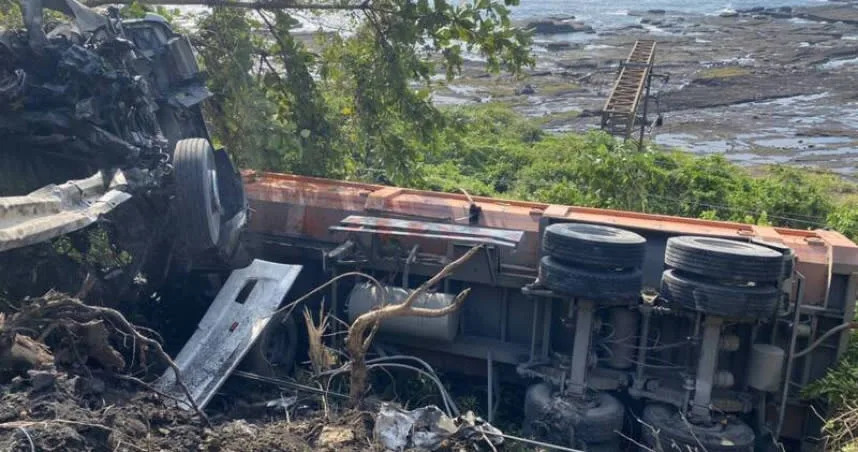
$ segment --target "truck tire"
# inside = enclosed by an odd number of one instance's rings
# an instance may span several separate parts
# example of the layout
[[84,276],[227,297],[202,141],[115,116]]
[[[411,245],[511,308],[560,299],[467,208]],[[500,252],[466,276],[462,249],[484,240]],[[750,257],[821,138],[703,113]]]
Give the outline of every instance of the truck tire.
[[651,403],[645,407],[642,416],[643,425],[641,426],[644,442],[655,450],[664,451],[692,451],[725,452],[753,452],[755,436],[753,431],[748,425],[734,417],[726,417],[707,426],[693,424],[682,418],[676,409],[665,404]]
[[755,244],[733,240],[694,236],[680,236],[668,239],[665,256],[665,264],[670,267],[712,279],[764,282],[771,282],[779,280],[783,273],[784,267],[783,255],[775,250]]
[[295,365],[298,343],[298,327],[292,315],[284,316],[282,312],[274,316],[244,358],[242,367],[251,372],[270,377],[289,377]]
[[663,272],[661,283],[661,296],[670,302],[677,304],[682,308],[698,312],[731,318],[744,319],[753,319],[770,316],[778,305],[780,298],[780,293],[777,287],[768,285],[760,286],[733,286],[716,284],[700,280],[683,274],[674,269]]
[[187,246],[195,252],[215,247],[218,243],[220,232],[221,209],[217,187],[216,169],[213,150],[206,139],[193,138],[181,140],[176,144],[173,160],[176,192],[175,211],[178,226]]
[[527,436],[571,446],[581,443],[594,445],[613,441],[618,438],[617,431],[622,431],[624,418],[624,407],[618,399],[604,392],[596,393],[594,397],[584,401],[563,396],[554,391],[550,384],[543,382],[531,386],[527,390],[524,403],[524,416],[523,433]]
[[583,450],[587,452],[617,452],[622,450],[619,440],[612,440],[614,441],[601,442],[597,443],[585,444]]
[[618,438],[617,432],[622,431],[624,418],[624,407],[619,400],[607,393],[599,392],[580,414],[581,418],[575,429],[575,440],[590,444],[610,442]]
[[639,296],[642,286],[642,275],[640,269],[631,269],[615,270],[605,269],[597,270],[570,266],[564,264],[549,256],[544,256],[540,262],[540,280],[543,285],[558,294],[589,298],[593,300],[604,300],[628,298]]
[[646,240],[641,236],[633,232],[612,227],[579,223],[559,223],[550,225],[546,228],[543,236],[542,247],[544,253],[562,262],[573,264],[620,268],[638,268],[642,266],[645,250]]

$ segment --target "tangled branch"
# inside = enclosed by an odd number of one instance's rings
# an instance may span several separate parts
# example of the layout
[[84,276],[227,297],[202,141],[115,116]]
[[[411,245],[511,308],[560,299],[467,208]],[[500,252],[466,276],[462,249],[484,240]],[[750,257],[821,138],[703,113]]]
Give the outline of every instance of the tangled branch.
[[[42,297],[32,300],[17,313],[4,322],[0,322],[0,358],[7,352],[2,346],[7,343],[18,344],[8,338],[20,340],[23,336],[15,332],[21,330],[35,330],[38,326],[47,324],[42,334],[54,328],[56,324],[69,323],[85,328],[92,337],[86,340],[94,341],[101,340],[101,354],[107,356],[104,360],[117,366],[124,365],[124,361],[107,344],[107,331],[104,326],[105,322],[121,333],[130,335],[135,339],[135,343],[141,354],[150,349],[175,372],[176,380],[195,411],[210,426],[209,419],[194,400],[188,388],[180,377],[180,370],[177,365],[164,350],[159,342],[144,335],[117,310],[105,307],[88,305],[77,299],[51,291]],[[30,343],[39,344],[34,340],[28,338]]]

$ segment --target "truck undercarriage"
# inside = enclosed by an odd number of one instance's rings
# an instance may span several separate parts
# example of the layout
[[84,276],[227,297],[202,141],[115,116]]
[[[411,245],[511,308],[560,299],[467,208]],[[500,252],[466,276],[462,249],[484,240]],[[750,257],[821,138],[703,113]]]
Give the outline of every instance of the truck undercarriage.
[[[486,248],[446,281],[426,306],[442,306],[465,286],[472,290],[460,313],[439,319],[404,318],[381,327],[379,339],[398,350],[411,352],[444,369],[485,376],[490,400],[510,384],[527,386],[523,423],[526,431],[538,437],[572,447],[617,449],[617,432],[667,450],[764,450],[778,439],[798,447],[822,426],[807,401],[800,398],[800,388],[824,375],[845,350],[854,308],[858,247],[834,231],[805,231],[626,212],[481,198],[276,174],[247,172],[245,186],[253,213],[249,237],[253,255],[276,261],[300,263],[322,282],[337,274],[357,270],[374,275],[393,292],[408,292],[477,243]],[[353,318],[372,308],[379,298],[367,284],[341,282],[329,293],[330,309],[342,318]]]

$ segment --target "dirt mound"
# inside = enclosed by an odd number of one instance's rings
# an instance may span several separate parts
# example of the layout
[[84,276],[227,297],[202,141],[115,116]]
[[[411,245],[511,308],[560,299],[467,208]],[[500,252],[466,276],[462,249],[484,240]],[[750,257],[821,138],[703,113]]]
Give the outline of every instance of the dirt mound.
[[[195,411],[180,408],[178,400],[154,390],[148,383],[163,371],[166,358],[158,342],[144,335],[118,311],[84,304],[79,300],[57,292],[49,292],[46,296],[22,301],[15,310],[0,313],[0,451],[163,451],[184,450],[211,451],[249,451],[366,450],[372,426],[369,415],[351,411],[325,417],[316,402],[297,404],[297,396],[289,406],[267,403],[264,391],[249,390],[246,384],[224,391],[236,393],[222,398],[227,402],[208,410],[206,419]],[[289,399],[276,390],[267,399]]]
[[286,420],[284,414],[272,415],[262,408],[256,418],[234,419],[228,413],[218,414],[219,420],[210,427],[191,411],[181,410],[175,402],[148,390],[138,390],[136,384],[107,376],[72,376],[63,372],[32,371],[25,377],[17,377],[0,388],[0,451],[159,451],[186,450],[209,451],[292,451],[325,450],[349,451],[366,450],[369,444],[366,414],[348,412],[326,420],[320,412],[312,411],[298,419]]

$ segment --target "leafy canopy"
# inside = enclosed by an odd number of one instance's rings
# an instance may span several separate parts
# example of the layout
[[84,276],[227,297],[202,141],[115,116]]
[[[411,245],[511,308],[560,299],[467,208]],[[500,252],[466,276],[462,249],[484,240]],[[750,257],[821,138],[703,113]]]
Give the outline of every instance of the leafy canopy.
[[210,86],[216,95],[210,116],[215,136],[246,166],[314,175],[400,183],[415,182],[420,160],[437,147],[446,119],[431,102],[430,94],[434,75],[441,72],[448,80],[459,75],[467,53],[481,54],[489,71],[506,70],[516,74],[532,63],[529,34],[511,23],[509,7],[516,5],[518,0],[462,2],[439,0],[380,0],[362,3],[342,2],[342,8],[357,7],[336,17],[346,29],[316,34],[316,38],[294,34],[295,17],[283,11],[253,11],[218,7],[200,20],[195,39],[204,66],[210,75]]

